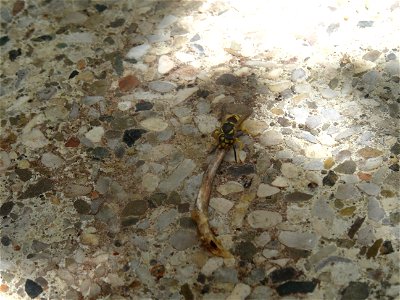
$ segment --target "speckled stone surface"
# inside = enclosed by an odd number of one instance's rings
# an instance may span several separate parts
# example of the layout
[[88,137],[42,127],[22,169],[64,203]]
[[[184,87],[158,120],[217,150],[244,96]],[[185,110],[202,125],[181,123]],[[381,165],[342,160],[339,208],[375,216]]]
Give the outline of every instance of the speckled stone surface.
[[[366,1],[239,1],[229,0],[161,1],[144,0],[126,1],[59,1],[3,0],[0,6],[0,175],[0,299],[267,299],[398,299],[400,290],[399,261],[400,234],[399,165],[400,146],[399,133],[399,23],[400,5],[398,0]],[[220,123],[222,106],[230,107],[241,102],[255,111],[244,124],[248,132],[240,137],[242,146],[237,149],[237,163],[232,150],[226,155],[214,182],[209,211],[210,225],[224,246],[234,254],[233,260],[214,257],[202,247],[191,214],[204,172],[213,155],[209,153],[215,144],[211,134]]]

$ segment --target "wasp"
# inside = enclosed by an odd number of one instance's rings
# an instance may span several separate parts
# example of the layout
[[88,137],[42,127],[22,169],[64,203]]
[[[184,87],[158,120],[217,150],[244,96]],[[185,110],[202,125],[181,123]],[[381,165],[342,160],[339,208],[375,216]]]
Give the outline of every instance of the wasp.
[[211,152],[214,152],[217,148],[222,149],[227,149],[231,147],[233,148],[235,160],[237,163],[237,157],[235,143],[239,143],[241,149],[242,148],[242,144],[238,138],[241,135],[242,131],[240,127],[241,123],[244,121],[245,117],[240,117],[242,116],[236,114],[232,114],[227,116],[221,126],[213,131],[212,136],[217,140],[217,144]]

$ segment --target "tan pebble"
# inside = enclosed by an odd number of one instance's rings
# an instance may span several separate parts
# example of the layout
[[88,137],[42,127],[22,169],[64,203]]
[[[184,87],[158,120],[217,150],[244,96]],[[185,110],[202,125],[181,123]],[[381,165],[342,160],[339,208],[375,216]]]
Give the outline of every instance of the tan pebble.
[[27,169],[31,166],[30,165],[29,161],[24,159],[24,160],[19,161],[18,166],[18,168],[23,169]]
[[283,115],[284,113],[284,111],[282,109],[278,108],[272,108],[271,111],[273,114],[278,115]]
[[327,158],[324,162],[324,168],[326,169],[330,169],[335,163],[334,159],[330,157],[331,158]]

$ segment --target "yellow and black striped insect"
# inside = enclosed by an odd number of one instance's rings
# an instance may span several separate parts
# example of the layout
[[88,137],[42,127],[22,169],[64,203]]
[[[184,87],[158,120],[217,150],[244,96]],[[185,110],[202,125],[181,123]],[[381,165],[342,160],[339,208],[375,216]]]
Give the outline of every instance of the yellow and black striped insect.
[[217,141],[218,143],[212,151],[213,153],[217,148],[222,149],[226,149],[233,146],[234,156],[237,163],[237,157],[235,143],[241,144],[238,138],[242,132],[240,128],[241,123],[246,119],[236,114],[232,114],[227,116],[222,124],[219,128],[215,129],[212,135]]

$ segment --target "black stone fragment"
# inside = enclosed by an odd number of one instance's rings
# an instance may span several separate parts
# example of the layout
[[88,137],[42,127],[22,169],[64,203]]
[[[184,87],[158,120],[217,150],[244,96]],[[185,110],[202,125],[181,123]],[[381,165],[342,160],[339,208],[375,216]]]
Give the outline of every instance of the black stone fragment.
[[130,147],[132,147],[137,140],[145,133],[147,132],[146,130],[142,129],[128,129],[130,130],[125,130],[123,137],[123,142],[124,142]]
[[165,201],[165,204],[179,205],[181,201],[181,198],[178,192],[174,191],[173,190]]
[[106,5],[100,4],[96,4],[95,7],[96,10],[100,13],[104,11],[108,8]]
[[385,241],[384,241],[380,249],[380,252],[382,255],[386,255],[394,252],[394,251],[391,241],[387,240]]
[[185,283],[185,284],[181,286],[180,293],[181,294],[182,294],[185,300],[193,300],[194,298],[194,296],[188,284],[189,283]]
[[8,36],[4,36],[0,38],[0,46],[3,46],[4,45],[10,40]]
[[14,207],[14,202],[10,201],[3,203],[0,208],[0,216],[6,216],[11,212],[13,207]]
[[206,281],[206,277],[203,273],[199,273],[197,279],[198,282],[202,284],[204,284]]
[[282,296],[298,293],[309,293],[313,292],[317,284],[316,282],[310,281],[289,281],[277,287],[276,289],[279,295]]
[[18,198],[23,199],[35,197],[36,197],[44,193],[53,189],[54,183],[53,181],[48,178],[42,178],[36,183],[28,187],[28,189]]
[[49,41],[53,40],[53,37],[50,35],[43,35],[32,39],[32,41],[36,42],[40,42]]
[[120,18],[116,19],[117,20],[111,22],[110,25],[110,27],[115,28],[122,26],[125,23],[125,19],[121,18]]
[[196,229],[197,227],[196,223],[192,218],[188,217],[183,217],[179,219],[179,223],[182,228],[191,229]]
[[243,164],[239,165],[234,165],[229,167],[227,171],[228,171],[228,173],[234,176],[238,176],[249,175],[255,173],[255,166],[252,164]]
[[199,89],[196,94],[197,94],[197,96],[202,98],[206,98],[210,93],[209,91],[203,89]]
[[91,208],[91,206],[85,201],[81,199],[77,199],[74,203],[74,207],[79,214],[88,214],[90,212]]
[[1,240],[1,244],[4,246],[9,246],[11,243],[11,239],[7,236],[2,236],[0,242]]
[[76,70],[73,70],[69,76],[69,79],[71,79],[78,75],[80,73]]
[[14,49],[9,51],[8,54],[9,54],[9,58],[11,61],[15,61],[17,58],[17,57],[21,56],[22,52],[20,48],[16,49]]
[[341,300],[362,300],[367,298],[369,294],[369,288],[367,283],[361,282],[350,282],[348,286],[343,290]]
[[43,289],[40,285],[33,281],[29,279],[27,279],[25,285],[25,291],[31,299],[38,297],[43,291]]
[[338,179],[338,175],[333,171],[329,171],[328,175],[325,176],[322,181],[324,186],[334,186]]
[[389,170],[390,169],[393,171],[398,172],[400,168],[399,164],[393,164],[389,166]]
[[139,218],[135,217],[128,217],[130,218],[126,218],[122,220],[121,225],[124,227],[126,227],[134,225],[139,221]]
[[152,103],[144,101],[137,103],[136,106],[136,111],[143,111],[152,109],[153,105]]
[[229,86],[237,85],[240,81],[240,79],[234,75],[229,73],[226,73],[217,78],[216,83],[216,84],[220,85]]
[[351,226],[348,232],[348,236],[352,239],[357,232],[359,230],[365,219],[365,217],[362,218],[358,217],[357,218]]
[[123,69],[124,71],[122,57],[120,53],[118,51],[115,55],[113,60],[112,63],[114,69],[117,74],[117,75],[122,76],[123,74]]
[[272,283],[275,283],[287,281],[293,279],[294,279],[297,277],[298,273],[295,269],[291,267],[287,267],[287,268],[278,269],[270,273],[269,277]]
[[149,204],[150,207],[154,208],[162,205],[167,199],[167,195],[164,193],[153,193],[153,194],[149,196],[148,200]]
[[256,253],[257,252],[257,248],[251,242],[245,241],[246,242],[241,242],[235,246],[235,254],[240,256],[241,259],[245,261],[251,261],[253,257]]

